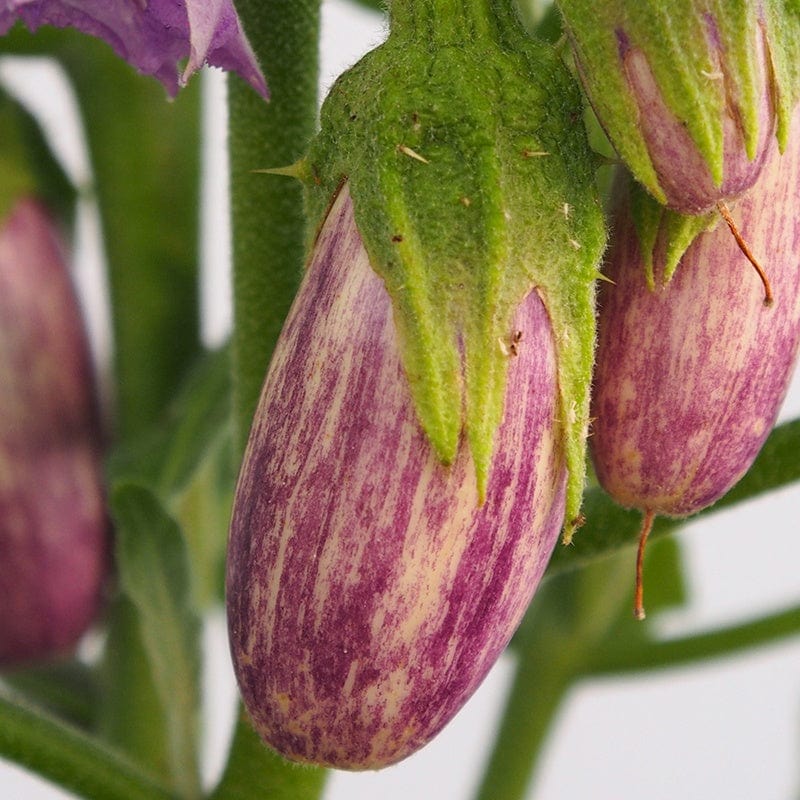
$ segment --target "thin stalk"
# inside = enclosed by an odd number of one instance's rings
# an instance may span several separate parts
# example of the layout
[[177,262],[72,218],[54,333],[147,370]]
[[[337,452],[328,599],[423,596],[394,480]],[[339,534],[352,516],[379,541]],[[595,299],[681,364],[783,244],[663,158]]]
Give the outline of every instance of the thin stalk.
[[[610,555],[621,549],[634,546],[638,541],[641,528],[641,515],[639,511],[621,509],[600,488],[592,488],[585,494],[583,512],[588,523],[577,532],[573,546],[557,548],[548,566],[547,575],[554,576],[564,571],[582,567],[599,558]],[[760,494],[778,489],[800,480],[800,460],[796,457],[800,446],[800,418],[779,426],[770,435],[754,463],[744,477],[720,501],[696,515],[693,519],[756,497]],[[685,520],[662,518],[655,519],[650,539],[653,540],[672,532],[682,524]]]
[[139,769],[121,755],[84,733],[20,702],[7,690],[0,688],[0,754],[34,771],[64,788],[84,797],[108,800],[175,800],[175,795]]
[[596,650],[586,667],[586,674],[593,676],[618,675],[622,673],[637,673],[651,670],[673,668],[714,658],[725,657],[778,642],[788,637],[800,635],[800,606],[749,622],[706,633],[668,641],[640,643],[630,640],[631,647],[622,646]]
[[317,109],[319,0],[238,0],[236,5],[245,30],[266,74],[271,94],[269,105],[238,77],[229,76],[229,118],[234,286],[234,322],[233,345],[234,409],[237,443],[244,445],[272,351],[299,282],[304,258],[305,229],[301,185],[287,177],[252,173],[254,169],[287,166],[297,161],[304,153],[315,128]]

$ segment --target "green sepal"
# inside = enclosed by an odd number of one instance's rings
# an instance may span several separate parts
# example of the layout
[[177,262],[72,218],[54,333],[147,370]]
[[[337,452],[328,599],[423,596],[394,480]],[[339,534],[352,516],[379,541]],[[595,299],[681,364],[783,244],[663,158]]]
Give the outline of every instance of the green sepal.
[[[797,0],[766,0],[762,17],[758,5],[747,0],[669,0],[610,0],[601,4],[590,0],[558,0],[585,85],[597,112],[620,155],[637,178],[660,203],[666,200],[637,121],[640,113],[627,80],[621,50],[621,37],[644,53],[668,108],[685,126],[718,187],[723,181],[724,131],[727,104],[734,104],[743,134],[747,156],[751,159],[756,155],[759,137],[760,73],[757,50],[752,39],[753,32],[765,28],[771,60],[779,141],[784,143],[794,98],[797,94],[797,55],[800,42],[800,16],[795,12],[793,25],[788,7],[797,5]],[[725,91],[708,91],[721,72],[709,44],[710,36],[718,35],[724,58]],[[717,30],[713,35],[707,21],[713,18]]]
[[46,203],[49,209],[69,226],[72,222],[76,192],[61,166],[53,154],[37,121],[23,106],[0,87],[0,221],[7,215],[18,200],[27,196],[34,196]]
[[349,180],[356,221],[374,269],[382,277],[391,296],[402,357],[421,425],[442,462],[453,462],[463,431],[472,453],[480,496],[485,490],[496,430],[502,418],[512,321],[516,308],[531,290],[538,290],[550,315],[557,351],[561,420],[569,478],[566,535],[577,521],[585,474],[584,453],[594,336],[594,284],[606,235],[594,180],[595,163],[581,121],[582,107],[579,89],[553,49],[526,36],[504,0],[489,0],[481,20],[472,19],[471,36],[450,36],[451,27],[438,48],[430,45],[438,30],[412,31],[395,24],[388,39],[337,81],[322,109],[321,130],[307,157],[309,218],[316,229],[343,179]]
[[[627,176],[620,179],[616,191],[628,192],[631,214],[639,243],[641,257],[649,287],[654,291],[657,282],[664,287],[669,283],[677,270],[681,259],[698,235],[715,227],[720,220],[719,213],[713,212],[702,215],[689,215],[681,214],[661,205],[635,181]],[[658,256],[659,276],[655,275],[656,252]]]
[[800,0],[770,0],[765,8],[769,29],[775,33],[770,50],[772,67],[774,72],[776,89],[775,97],[777,117],[776,134],[781,152],[785,151],[788,141],[793,112],[800,99]]

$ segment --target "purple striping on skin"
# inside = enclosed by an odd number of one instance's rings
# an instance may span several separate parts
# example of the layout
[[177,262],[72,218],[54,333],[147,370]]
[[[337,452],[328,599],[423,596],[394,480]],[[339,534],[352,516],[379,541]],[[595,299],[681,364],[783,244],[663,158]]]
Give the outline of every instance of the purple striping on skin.
[[707,11],[702,14],[706,29],[707,38],[711,47],[712,47],[718,51],[722,51],[722,42],[717,22],[713,14]]
[[52,221],[34,201],[19,201],[0,228],[0,597],[0,666],[7,667],[67,654],[97,615],[108,566],[108,531],[102,484],[99,417],[95,399],[93,375],[80,313]]
[[616,37],[619,57],[623,60],[631,46],[629,37],[625,31],[621,28],[616,28],[614,32]]
[[[638,243],[626,201],[619,206],[614,220],[615,240],[604,271],[616,284],[601,286],[599,332],[592,415],[595,419],[590,445],[599,480],[619,503],[677,517],[695,512],[719,499],[748,469],[773,426],[791,376],[800,337],[800,229],[796,216],[800,170],[800,148],[796,139],[781,159],[775,151],[758,184],[740,200],[733,214],[751,246],[763,258],[776,300],[771,308],[764,308],[763,288],[724,225],[701,235],[685,254],[671,284],[652,292],[647,288]],[[794,117],[795,132],[800,115]]]
[[498,431],[485,504],[479,507],[473,465],[465,445],[451,467],[441,465],[421,432],[401,364],[388,294],[370,266],[355,224],[347,185],[338,196],[319,235],[304,282],[284,328],[263,391],[238,484],[229,545],[227,600],[232,657],[246,706],[261,737],[288,758],[352,769],[378,768],[404,758],[433,738],[474,692],[515,631],[546,566],[563,522],[566,472],[559,440],[555,354],[548,314],[535,290],[520,306],[513,326],[525,336],[509,366],[505,419]]

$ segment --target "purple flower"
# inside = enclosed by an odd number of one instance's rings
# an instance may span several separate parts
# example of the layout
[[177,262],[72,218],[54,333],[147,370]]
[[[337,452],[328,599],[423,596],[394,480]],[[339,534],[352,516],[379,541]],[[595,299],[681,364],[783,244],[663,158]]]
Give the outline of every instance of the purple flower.
[[[74,28],[107,41],[118,55],[128,61],[141,72],[158,77],[172,96],[204,63],[236,72],[264,97],[268,96],[266,82],[250,45],[243,32],[232,0],[144,0],[117,2],[109,0],[0,0],[0,34],[6,33],[18,18],[34,31],[43,25]],[[177,64],[185,59],[187,63],[179,77]]]
[[[654,291],[648,290],[638,239],[631,220],[627,197],[619,204],[613,220],[615,238],[605,271],[615,283],[601,287],[599,333],[592,415],[595,419],[590,445],[600,483],[619,503],[659,514],[684,516],[712,504],[739,480],[752,463],[774,423],[795,363],[800,333],[800,224],[797,219],[800,184],[800,141],[795,135],[782,159],[775,151],[756,186],[739,201],[733,212],[740,229],[768,266],[775,304],[765,309],[762,285],[723,224],[699,236],[687,250],[672,281]],[[663,262],[663,237],[655,243],[656,277]],[[793,122],[796,134],[800,116],[796,114]]]
[[0,227],[0,598],[0,666],[6,667],[66,654],[86,630],[97,613],[108,564],[108,548],[99,447],[99,424],[90,359],[79,310],[52,221],[36,202],[19,201]]
[[506,342],[498,343],[497,358],[510,359],[503,423],[498,430],[484,505],[479,504],[474,465],[463,441],[454,464],[443,467],[420,427],[400,358],[389,296],[371,266],[355,224],[348,186],[342,187],[318,236],[304,281],[280,338],[262,394],[237,487],[229,546],[227,597],[231,649],[239,685],[251,718],[264,740],[290,759],[350,769],[372,769],[396,762],[425,744],[450,720],[478,686],[518,626],[559,535],[564,515],[566,469],[557,427],[558,403],[555,352],[549,317],[536,290],[520,306]]

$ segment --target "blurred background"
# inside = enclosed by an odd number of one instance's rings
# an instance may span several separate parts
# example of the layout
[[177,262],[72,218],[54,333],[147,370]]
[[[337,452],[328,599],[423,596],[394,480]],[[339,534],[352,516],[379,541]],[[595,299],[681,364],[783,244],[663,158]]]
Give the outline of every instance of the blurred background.
[[[554,724],[530,798],[549,800],[584,797],[665,799],[724,797],[728,800],[784,800],[800,796],[800,637],[738,657],[638,677],[581,683],[572,689]],[[655,621],[664,636],[681,636],[745,620],[800,604],[800,485],[687,524],[678,535],[689,600],[682,608],[662,614]],[[401,764],[377,773],[331,775],[324,800],[405,800],[409,797],[455,800],[470,797],[479,780],[513,674],[513,656],[507,655],[499,662],[477,694],[433,743]],[[229,251],[227,219],[225,81],[221,73],[207,72],[201,78],[206,99],[206,141],[202,237],[204,336],[209,345],[222,343],[230,328]],[[23,63],[7,59],[0,62],[0,79],[35,111],[49,127],[67,169],[78,185],[88,185],[91,178],[74,104],[59,71],[47,62]],[[337,75],[385,37],[383,17],[345,0],[325,0],[323,7],[321,96]],[[233,718],[235,690],[221,615],[209,624],[206,638],[209,661],[206,677],[208,735],[204,763],[205,778],[212,783],[222,766]],[[77,242],[77,278],[89,317],[96,356],[101,363],[108,358],[108,318],[105,308],[102,244],[90,196],[80,202]],[[13,766],[0,763],[0,797],[48,800],[72,797]],[[780,419],[800,417],[800,382],[795,378]],[[629,553],[632,591],[634,553]]]

